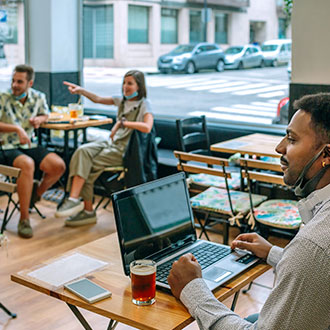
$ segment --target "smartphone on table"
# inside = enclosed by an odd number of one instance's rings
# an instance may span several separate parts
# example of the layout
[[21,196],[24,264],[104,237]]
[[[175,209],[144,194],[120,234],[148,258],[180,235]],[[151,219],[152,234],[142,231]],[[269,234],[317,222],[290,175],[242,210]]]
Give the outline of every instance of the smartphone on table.
[[83,278],[64,285],[64,287],[81,298],[90,303],[94,303],[105,298],[111,297],[112,293],[86,278]]

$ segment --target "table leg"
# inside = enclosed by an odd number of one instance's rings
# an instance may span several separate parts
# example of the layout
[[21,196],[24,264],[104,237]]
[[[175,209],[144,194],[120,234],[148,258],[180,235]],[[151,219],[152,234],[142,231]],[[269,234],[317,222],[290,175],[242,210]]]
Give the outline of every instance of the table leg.
[[[82,325],[86,330],[92,330],[91,326],[88,323],[84,317],[75,305],[74,305],[67,303],[67,304],[71,310],[78,319]],[[107,330],[114,330],[117,325],[118,325],[118,321],[110,319],[109,326],[108,324]]]
[[231,310],[234,311],[234,309],[235,309],[238,298],[240,291],[240,290],[236,292],[233,299],[231,307]]
[[74,132],[74,149],[76,150],[78,147],[78,130],[76,129],[72,132]]
[[69,165],[69,132],[70,131],[66,130],[64,132],[64,159],[67,165],[68,163]]
[[67,303],[67,304],[71,310],[78,319],[82,325],[86,330],[92,330],[92,329],[88,323],[85,319],[84,317],[80,312],[77,307],[71,304]]

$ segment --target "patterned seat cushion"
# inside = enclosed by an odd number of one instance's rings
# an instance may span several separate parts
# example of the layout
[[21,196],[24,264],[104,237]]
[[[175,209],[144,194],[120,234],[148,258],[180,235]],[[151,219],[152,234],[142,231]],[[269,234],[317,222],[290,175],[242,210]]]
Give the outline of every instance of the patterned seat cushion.
[[[188,177],[192,180],[192,183],[207,187],[211,187],[226,188],[225,183],[225,179],[222,177],[220,177],[203,173],[199,173],[201,174],[193,174]],[[228,183],[229,189],[233,189],[235,190],[240,188],[241,181],[240,180],[240,173],[232,172],[234,173],[231,173],[232,178],[228,179]]]
[[289,200],[281,200],[269,200],[263,203],[254,209],[254,214],[257,221],[263,224],[274,227],[278,228],[291,229],[298,229],[301,224],[301,218],[298,211],[297,205],[297,201]]
[[[213,187],[211,187],[197,195],[191,198],[191,204],[193,208],[200,209],[231,215],[231,212],[227,193],[226,189],[224,189]],[[245,214],[250,210],[249,194],[245,192],[231,190],[230,194],[233,206],[234,212],[237,213],[239,212]],[[253,194],[252,196],[254,206],[258,205],[267,199],[267,196]]]

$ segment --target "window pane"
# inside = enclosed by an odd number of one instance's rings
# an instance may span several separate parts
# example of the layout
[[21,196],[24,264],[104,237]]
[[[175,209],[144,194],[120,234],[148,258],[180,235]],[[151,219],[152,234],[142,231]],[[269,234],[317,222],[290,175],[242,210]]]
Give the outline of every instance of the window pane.
[[173,43],[177,43],[178,38],[177,37],[177,16],[178,11],[174,9],[172,9],[162,8],[161,13],[161,43],[166,43],[164,44]]
[[226,14],[217,13],[215,17],[215,42],[219,44],[227,44],[228,42],[228,28],[227,30],[228,22],[228,15]]
[[95,19],[96,27],[95,41],[96,53],[96,58],[113,58],[113,32],[112,34],[113,28],[113,6],[107,6],[102,8],[97,8],[95,13],[96,21]]
[[190,41],[191,43],[198,42],[202,42],[203,40],[203,28],[201,16],[201,11],[190,10]]
[[129,5],[128,18],[128,43],[148,43],[148,28],[149,14],[148,7]]
[[84,5],[83,12],[83,54],[84,58],[113,58],[113,5],[97,6],[90,6]]

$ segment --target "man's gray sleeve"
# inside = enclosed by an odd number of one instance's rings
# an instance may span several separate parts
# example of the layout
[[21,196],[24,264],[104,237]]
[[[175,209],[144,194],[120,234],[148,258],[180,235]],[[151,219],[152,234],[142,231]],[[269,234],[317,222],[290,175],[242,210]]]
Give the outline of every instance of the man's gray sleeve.
[[231,311],[221,303],[217,301],[202,279],[196,279],[187,284],[181,293],[180,298],[199,325],[200,329],[229,330],[251,329],[276,330],[299,330],[303,329],[326,330],[330,324],[330,309],[329,305],[330,297],[330,272],[330,259],[326,252],[308,240],[294,240],[286,250],[277,266],[277,280],[275,286],[260,312],[258,321],[253,325]]

